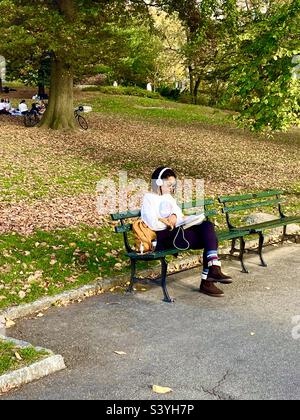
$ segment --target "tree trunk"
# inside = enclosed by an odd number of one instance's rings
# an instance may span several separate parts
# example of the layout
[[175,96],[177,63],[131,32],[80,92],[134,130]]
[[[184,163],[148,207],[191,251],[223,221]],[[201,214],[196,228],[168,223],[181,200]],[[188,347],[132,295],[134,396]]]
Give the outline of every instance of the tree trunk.
[[52,62],[50,86],[49,99],[49,104],[40,124],[40,127],[58,130],[63,129],[71,130],[75,129],[74,107],[73,102],[73,72],[63,60],[53,57]]
[[188,68],[189,72],[190,86],[190,94],[193,99],[194,85],[194,79],[192,66],[189,66]]
[[[49,104],[40,124],[40,127],[58,130],[62,129],[71,130],[75,129],[74,107],[73,100],[73,72],[71,68],[63,58],[58,56],[53,55],[52,60],[49,99]],[[56,0],[58,8],[68,23],[69,22],[73,22],[74,18],[75,10],[74,0]]]
[[38,96],[42,99],[44,99],[45,95],[45,86],[42,84],[38,84]]
[[2,80],[0,77],[0,91],[2,94]]
[[198,92],[201,80],[199,77],[195,82],[193,93],[193,102],[196,106],[198,102]]

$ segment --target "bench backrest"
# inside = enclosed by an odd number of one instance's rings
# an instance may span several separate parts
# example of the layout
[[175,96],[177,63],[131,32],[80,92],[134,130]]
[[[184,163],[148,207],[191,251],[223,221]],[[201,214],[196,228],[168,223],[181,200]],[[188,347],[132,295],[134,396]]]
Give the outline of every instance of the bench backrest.
[[[134,219],[141,217],[141,210],[139,209],[134,210],[122,212],[111,214],[112,221],[118,221],[121,223],[114,227],[116,233],[122,233],[124,238],[124,242],[127,252],[133,252],[129,242],[128,234],[132,229],[132,222],[127,220]],[[218,214],[217,210],[213,207],[214,203],[214,199],[209,198],[204,200],[183,203],[179,204],[183,209],[186,213],[191,213],[195,209],[204,208],[204,212],[207,219]]]
[[242,195],[222,196],[218,197],[218,200],[223,206],[222,212],[225,213],[226,217],[227,224],[229,228],[234,228],[232,221],[230,218],[232,214],[237,213],[243,212],[250,209],[258,209],[264,207],[276,207],[278,211],[280,219],[281,218],[285,217],[281,205],[285,200],[281,197],[284,191],[274,190],[269,191],[265,191],[257,193],[251,193]]

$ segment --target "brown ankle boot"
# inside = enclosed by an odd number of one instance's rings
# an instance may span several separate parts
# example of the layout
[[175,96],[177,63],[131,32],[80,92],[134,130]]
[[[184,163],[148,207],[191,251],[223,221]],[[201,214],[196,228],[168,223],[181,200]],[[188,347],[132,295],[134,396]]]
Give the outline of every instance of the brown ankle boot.
[[202,280],[200,285],[199,292],[206,294],[213,297],[222,297],[224,296],[224,292],[220,289],[216,287],[214,283],[212,281]]
[[228,284],[232,283],[232,278],[222,273],[221,268],[221,267],[216,265],[212,265],[209,269],[208,275],[206,280],[209,282],[219,282],[224,284]]

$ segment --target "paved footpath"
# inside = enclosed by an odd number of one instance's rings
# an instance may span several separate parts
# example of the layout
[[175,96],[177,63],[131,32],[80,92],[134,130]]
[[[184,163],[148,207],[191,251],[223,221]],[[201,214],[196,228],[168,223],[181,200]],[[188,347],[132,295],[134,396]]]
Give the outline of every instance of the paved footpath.
[[[300,399],[300,245],[290,244],[266,250],[267,269],[259,266],[256,254],[247,258],[250,274],[242,274],[237,261],[225,262],[226,271],[234,276],[235,284],[223,286],[227,296],[217,299],[197,293],[199,273],[197,269],[169,277],[170,294],[177,299],[173,305],[161,302],[161,289],[156,287],[129,297],[118,294],[105,294],[65,308],[51,308],[43,318],[21,320],[9,331],[9,335],[52,349],[55,353],[62,354],[68,367],[66,370],[25,386],[7,395],[1,399],[194,399]],[[164,395],[154,394],[151,389],[152,384],[171,387],[174,392]],[[118,355],[113,351],[124,351],[126,355]]]

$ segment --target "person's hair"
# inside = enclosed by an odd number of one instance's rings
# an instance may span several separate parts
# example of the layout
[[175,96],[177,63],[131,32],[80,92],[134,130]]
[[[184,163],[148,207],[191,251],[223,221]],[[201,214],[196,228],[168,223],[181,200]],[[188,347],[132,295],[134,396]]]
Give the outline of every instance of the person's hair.
[[161,166],[157,168],[156,168],[151,177],[151,187],[153,191],[156,191],[158,187],[156,183],[157,178],[158,180],[159,175],[164,168],[168,168],[163,173],[161,177],[162,180],[165,180],[169,178],[169,177],[173,177],[177,178],[177,177],[174,171],[171,169],[165,166]]
[[26,101],[24,99],[19,102],[21,103],[25,103]]

